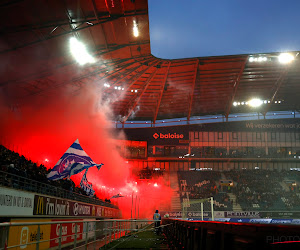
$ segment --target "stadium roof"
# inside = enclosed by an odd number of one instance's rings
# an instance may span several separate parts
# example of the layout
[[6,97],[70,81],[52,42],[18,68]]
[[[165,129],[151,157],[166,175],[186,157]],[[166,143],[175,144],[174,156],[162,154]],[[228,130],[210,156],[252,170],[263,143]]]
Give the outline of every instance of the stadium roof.
[[[213,114],[222,114],[227,116],[231,113],[248,112],[255,110],[247,104],[251,98],[258,98],[266,103],[259,108],[260,113],[276,110],[300,110],[300,68],[298,52],[290,52],[296,58],[292,63],[282,64],[278,62],[279,53],[273,53],[254,55],[237,55],[213,57],[199,57],[184,59],[169,60],[157,58],[151,54],[150,45],[148,10],[147,0],[84,0],[80,1],[66,0],[33,0],[29,1],[15,0],[5,0],[0,3],[0,16],[1,22],[0,35],[0,90],[6,98],[5,102],[10,105],[30,102],[34,96],[54,98],[56,91],[62,91],[67,85],[74,95],[83,88],[90,85],[96,88],[104,99],[111,102],[115,119],[123,122],[129,120],[150,120],[155,121],[159,119],[199,116]],[[96,63],[80,66],[70,57],[69,40],[73,35],[85,43],[96,59]],[[138,36],[134,35],[133,28],[138,28]]]

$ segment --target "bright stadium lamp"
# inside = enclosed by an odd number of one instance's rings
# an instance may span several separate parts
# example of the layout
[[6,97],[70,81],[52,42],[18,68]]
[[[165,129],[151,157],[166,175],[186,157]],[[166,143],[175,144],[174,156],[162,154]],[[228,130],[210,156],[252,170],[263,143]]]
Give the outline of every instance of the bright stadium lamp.
[[80,65],[83,65],[87,63],[94,63],[95,61],[95,59],[88,53],[84,44],[79,41],[74,37],[71,37],[70,40],[70,47],[71,53],[76,60]]
[[248,101],[248,105],[250,105],[252,107],[258,107],[262,105],[263,103],[263,101],[259,99],[250,99],[252,100]]
[[288,53],[281,53],[278,57],[279,62],[285,64],[289,63],[294,60],[294,56]]
[[133,33],[135,37],[138,37],[139,35],[138,27],[136,22],[137,21],[133,20]]

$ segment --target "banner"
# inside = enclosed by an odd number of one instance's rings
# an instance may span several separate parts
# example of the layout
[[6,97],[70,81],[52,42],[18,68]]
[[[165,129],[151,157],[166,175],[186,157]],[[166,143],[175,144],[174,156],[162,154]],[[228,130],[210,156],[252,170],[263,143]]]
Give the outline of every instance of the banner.
[[223,122],[219,123],[212,123],[189,125],[184,125],[165,127],[159,127],[127,129],[117,129],[125,132],[127,140],[132,140],[134,141],[138,139],[140,141],[147,141],[149,146],[156,145],[185,145],[189,143],[189,131],[215,131],[224,132],[228,131],[241,132],[243,131],[248,132],[295,132],[300,130],[300,119],[295,118],[293,119],[283,119],[248,121]]
[[1,216],[32,216],[33,214],[34,194],[27,192],[0,187],[0,212]]
[[269,211],[271,212],[260,212],[260,216],[263,218],[293,218],[297,219],[300,218],[300,212],[285,211],[283,212],[275,212]]
[[[37,241],[37,235],[38,225],[29,225],[27,226],[10,226],[9,229],[8,247],[16,245],[21,245],[20,247],[14,248],[12,249],[29,249],[27,250],[33,249],[31,250],[36,249],[36,244],[26,245]],[[40,240],[43,241],[48,241],[39,244],[39,248],[42,249],[47,249],[49,248],[49,244],[50,236],[50,231],[51,225],[40,225]],[[47,219],[11,219],[11,222],[20,222],[18,223],[27,222],[48,222],[51,220]]]
[[62,216],[69,217],[67,216],[90,217],[94,217],[115,218],[119,218],[119,210],[114,208],[77,202],[74,201],[57,198],[38,195],[35,195],[34,198],[33,215],[56,216]]
[[91,183],[89,182],[88,181],[86,175],[88,171],[88,169],[87,169],[84,174],[80,183],[80,187],[85,191],[87,195],[92,196],[96,193],[95,192],[93,188]]
[[[82,232],[83,234],[83,223],[81,222],[79,223],[69,223],[55,224],[51,224],[51,239],[56,239],[51,241],[50,245],[51,249],[53,247],[57,247],[59,244],[59,240],[58,238],[60,234],[60,226],[61,228],[62,236],[61,240],[61,244],[64,245],[69,243],[73,243],[75,238],[76,226],[77,228],[77,241],[84,239],[83,238]],[[58,221],[70,221],[72,220],[67,220],[55,219],[51,221],[53,222]]]
[[96,222],[92,222],[87,220],[84,220],[83,227],[83,239],[86,239],[86,233],[88,233],[87,236],[88,239],[93,239],[95,235],[96,226]]
[[232,211],[225,211],[224,213],[224,217],[235,218],[260,218],[260,212],[256,211],[244,211],[240,212]]

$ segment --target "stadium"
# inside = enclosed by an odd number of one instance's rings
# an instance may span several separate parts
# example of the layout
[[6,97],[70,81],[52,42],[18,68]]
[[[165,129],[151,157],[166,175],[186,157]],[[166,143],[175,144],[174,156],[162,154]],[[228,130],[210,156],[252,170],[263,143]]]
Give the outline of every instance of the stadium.
[[[300,76],[299,51],[200,57],[177,59],[162,59],[152,55],[150,43],[148,0],[36,1],[5,0],[0,5],[0,60],[1,64],[0,99],[0,249],[61,249],[94,248],[219,249],[299,249],[300,235],[300,88],[298,83]],[[161,215],[161,225],[157,228],[153,215],[157,209]]]

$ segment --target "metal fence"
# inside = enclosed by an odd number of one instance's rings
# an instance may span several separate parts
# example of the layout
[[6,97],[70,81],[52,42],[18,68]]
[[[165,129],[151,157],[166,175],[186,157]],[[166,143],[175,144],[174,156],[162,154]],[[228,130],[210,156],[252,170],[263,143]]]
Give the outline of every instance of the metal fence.
[[115,240],[132,233],[140,230],[154,221],[150,220],[77,220],[69,221],[43,222],[14,222],[0,223],[0,250],[5,249],[47,249],[51,248],[56,249],[98,249]]
[[117,208],[113,204],[94,198],[93,198],[66,190],[55,186],[40,182],[20,176],[6,172],[0,171],[0,186],[13,187],[11,188],[18,189],[43,194],[68,199],[79,201],[92,204],[104,206],[108,207]]

